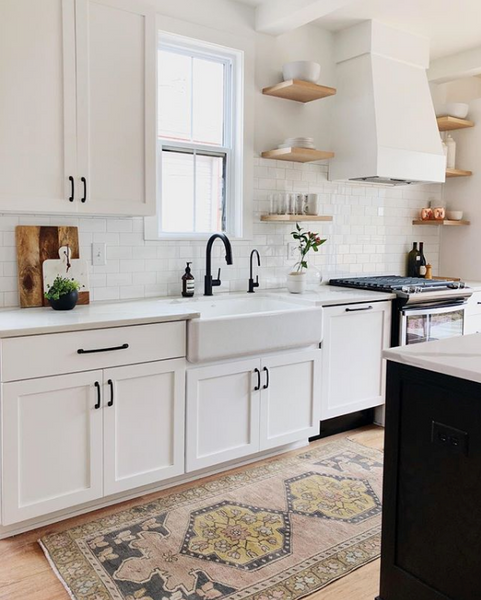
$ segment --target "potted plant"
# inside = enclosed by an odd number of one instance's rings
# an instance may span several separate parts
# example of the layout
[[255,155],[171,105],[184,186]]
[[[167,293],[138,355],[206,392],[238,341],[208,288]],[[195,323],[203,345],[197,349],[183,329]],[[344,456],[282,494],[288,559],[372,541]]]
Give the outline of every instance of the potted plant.
[[72,310],[76,305],[78,301],[78,291],[81,286],[76,280],[63,277],[58,275],[52,284],[48,285],[48,289],[44,294],[52,308],[55,310]]
[[298,242],[299,259],[294,265],[287,277],[287,287],[290,293],[304,293],[306,286],[307,274],[306,272],[308,268],[307,256],[310,251],[318,252],[318,248],[328,240],[321,239],[318,233],[306,232],[296,223],[296,231],[291,232],[292,237]]

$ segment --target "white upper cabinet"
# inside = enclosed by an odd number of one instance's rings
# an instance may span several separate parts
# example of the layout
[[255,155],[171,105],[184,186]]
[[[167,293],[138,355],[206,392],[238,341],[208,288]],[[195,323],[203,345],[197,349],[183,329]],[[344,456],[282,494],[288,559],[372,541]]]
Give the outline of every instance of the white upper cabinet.
[[155,213],[155,15],[153,10],[131,0],[43,0],[39,3],[28,0],[2,0],[0,29],[0,211],[47,213],[76,213],[114,215],[147,215]]
[[76,175],[76,137],[75,26],[75,0],[43,0],[39,3],[28,0],[1,0],[0,16],[0,211],[31,212],[73,212],[75,202],[70,202],[72,178]]
[[79,211],[91,214],[141,215],[155,214],[155,39],[154,14],[139,3],[131,1],[87,0],[76,0],[78,143]]
[[324,307],[324,335],[322,343],[321,412],[322,421],[324,420],[384,404],[385,382],[385,366],[381,353],[390,346],[391,322],[391,301],[344,306]]

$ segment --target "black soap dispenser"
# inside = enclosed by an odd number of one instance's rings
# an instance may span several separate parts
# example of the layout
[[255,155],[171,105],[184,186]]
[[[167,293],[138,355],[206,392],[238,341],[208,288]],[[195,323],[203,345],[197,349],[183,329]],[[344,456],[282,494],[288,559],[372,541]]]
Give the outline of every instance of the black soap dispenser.
[[187,262],[187,264],[184,275],[182,277],[182,297],[193,297],[195,290],[195,279],[191,272],[191,267],[190,269],[191,262]]

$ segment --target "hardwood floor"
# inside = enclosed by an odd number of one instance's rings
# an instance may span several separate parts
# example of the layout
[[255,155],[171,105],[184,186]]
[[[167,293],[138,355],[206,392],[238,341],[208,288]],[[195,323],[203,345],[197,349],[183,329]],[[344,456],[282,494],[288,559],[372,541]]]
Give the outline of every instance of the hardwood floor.
[[[68,595],[50,567],[37,541],[41,536],[66,529],[94,519],[99,514],[106,515],[128,506],[145,503],[159,494],[153,494],[65,521],[0,541],[0,600],[70,600]],[[310,596],[310,600],[374,600],[378,593],[379,583],[379,559],[363,567]],[[337,439],[348,437],[362,444],[379,449],[383,448],[384,430],[378,427],[371,426],[348,433],[340,434],[326,439],[313,442],[312,447],[318,447]],[[216,478],[213,476],[203,481]]]

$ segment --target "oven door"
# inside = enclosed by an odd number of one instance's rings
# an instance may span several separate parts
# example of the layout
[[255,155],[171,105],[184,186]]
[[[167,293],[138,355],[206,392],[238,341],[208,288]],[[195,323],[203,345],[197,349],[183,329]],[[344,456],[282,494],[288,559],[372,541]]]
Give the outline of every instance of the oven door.
[[429,341],[444,339],[451,337],[459,336],[464,334],[466,304],[455,303],[457,304],[447,305],[437,308],[434,306],[424,307],[420,306],[412,307],[407,307],[401,310],[400,317],[400,345],[407,345]]

